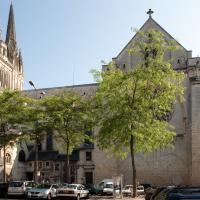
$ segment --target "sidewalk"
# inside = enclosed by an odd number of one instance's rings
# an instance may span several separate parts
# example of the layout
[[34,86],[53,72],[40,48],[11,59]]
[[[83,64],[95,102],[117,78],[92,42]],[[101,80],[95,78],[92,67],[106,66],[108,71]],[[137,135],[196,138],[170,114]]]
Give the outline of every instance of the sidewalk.
[[90,199],[93,200],[134,200],[132,199],[137,200],[144,200],[145,199],[144,195],[141,195],[134,198],[130,197],[116,198],[112,197],[114,196],[90,196]]

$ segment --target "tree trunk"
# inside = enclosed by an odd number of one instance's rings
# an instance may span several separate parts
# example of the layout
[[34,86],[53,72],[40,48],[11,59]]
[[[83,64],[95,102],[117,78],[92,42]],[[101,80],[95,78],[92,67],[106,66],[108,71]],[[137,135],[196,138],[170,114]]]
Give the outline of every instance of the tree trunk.
[[135,155],[134,148],[134,139],[133,135],[131,135],[130,144],[131,159],[132,167],[132,176],[133,192],[133,197],[136,197],[137,195],[137,188],[136,173],[135,161],[134,156],[135,156],[134,153]]
[[3,176],[3,181],[6,182],[7,181],[6,178],[6,145],[4,144],[3,148],[4,154],[3,160],[4,164],[3,162],[4,165]]
[[69,163],[69,143],[67,143],[67,153],[66,151],[67,156],[66,167],[66,175],[67,183],[70,183],[70,176]]
[[36,142],[35,146],[36,144],[35,149],[35,172],[34,173],[35,183],[38,183],[38,143],[36,140]]

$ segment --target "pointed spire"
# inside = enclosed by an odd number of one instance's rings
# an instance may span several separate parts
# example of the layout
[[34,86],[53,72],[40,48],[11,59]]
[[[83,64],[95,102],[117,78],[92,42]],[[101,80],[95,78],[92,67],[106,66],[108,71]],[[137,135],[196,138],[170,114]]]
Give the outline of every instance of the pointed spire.
[[9,14],[8,24],[7,27],[6,42],[8,51],[7,52],[8,59],[12,64],[14,60],[15,55],[16,57],[17,51],[17,45],[16,38],[15,27],[14,14],[12,2],[11,2]]
[[12,2],[11,2],[9,14],[8,24],[7,27],[6,41],[7,45],[11,40],[15,42],[16,44],[16,38],[15,27],[14,14]]

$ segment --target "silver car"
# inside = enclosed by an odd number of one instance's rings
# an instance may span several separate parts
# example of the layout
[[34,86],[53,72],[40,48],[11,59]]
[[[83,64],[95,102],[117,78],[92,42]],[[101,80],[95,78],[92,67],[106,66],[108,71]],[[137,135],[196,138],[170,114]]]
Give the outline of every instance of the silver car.
[[28,191],[33,187],[35,186],[34,183],[35,182],[29,181],[13,181],[9,183],[8,190],[8,196],[26,196]]
[[38,185],[34,188],[33,188],[28,191],[27,198],[35,198],[42,199],[40,198],[49,199],[56,197],[56,196],[58,185],[54,184],[41,184],[39,185]]
[[76,198],[76,200],[81,200],[79,199],[84,198],[88,199],[89,197],[89,191],[85,189],[83,185],[79,184],[69,184],[66,186],[60,187],[57,191],[57,197],[60,198]]

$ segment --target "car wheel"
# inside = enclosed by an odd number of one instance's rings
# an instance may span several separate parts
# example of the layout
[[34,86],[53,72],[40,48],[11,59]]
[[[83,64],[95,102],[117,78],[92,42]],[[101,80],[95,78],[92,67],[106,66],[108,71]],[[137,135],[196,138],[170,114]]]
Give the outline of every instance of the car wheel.
[[80,194],[77,195],[77,200],[80,200]]
[[85,198],[85,199],[89,199],[89,192],[86,197]]
[[49,193],[47,197],[47,200],[50,200],[51,198],[51,194]]

